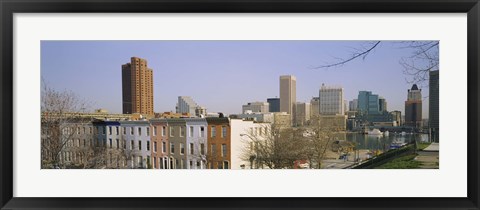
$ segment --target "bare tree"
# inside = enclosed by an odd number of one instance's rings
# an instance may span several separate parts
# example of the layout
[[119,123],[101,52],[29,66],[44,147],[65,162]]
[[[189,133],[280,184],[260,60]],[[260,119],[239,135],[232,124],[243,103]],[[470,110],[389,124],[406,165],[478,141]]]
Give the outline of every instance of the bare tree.
[[273,125],[271,126],[266,126],[258,127],[259,131],[250,131],[246,134],[248,138],[247,142],[243,142],[245,146],[242,150],[242,159],[249,162],[257,168],[261,168],[266,167],[272,169],[293,168],[295,161],[302,158],[302,144],[301,129],[281,127],[281,129]]
[[[399,49],[411,49],[412,51],[411,55],[401,58],[399,62],[404,67],[403,73],[408,77],[406,79],[408,83],[417,83],[421,84],[429,80],[429,71],[433,71],[438,70],[439,64],[439,41],[401,41],[393,43],[399,47]],[[383,42],[381,41],[374,41],[372,42],[365,42],[361,44],[361,47],[355,48],[349,55],[344,58],[337,58],[337,61],[331,62],[314,67],[314,69],[327,69],[333,67],[339,67],[357,59],[366,59],[373,51],[381,46]]]
[[400,44],[406,45],[403,47],[413,49],[413,52],[411,56],[405,57],[400,60],[400,64],[404,67],[404,74],[412,78],[410,79],[407,78],[407,82],[412,83],[422,83],[429,80],[429,72],[439,70],[439,41],[407,41]]
[[62,151],[66,148],[67,144],[71,144],[77,128],[77,123],[82,122],[81,118],[74,114],[82,112],[87,108],[86,102],[78,98],[74,93],[67,91],[57,91],[49,87],[44,82],[41,93],[41,133],[42,139],[41,144],[42,160],[41,164],[42,168],[47,168],[58,167],[60,164],[60,156]]
[[337,124],[333,122],[334,123],[327,123],[324,119],[322,123],[321,116],[314,116],[311,120],[309,125],[304,133],[305,138],[304,145],[305,157],[309,160],[310,164],[310,168],[320,169],[322,166],[321,164],[324,159],[328,151],[331,150],[331,146],[335,139],[334,135],[336,131]]

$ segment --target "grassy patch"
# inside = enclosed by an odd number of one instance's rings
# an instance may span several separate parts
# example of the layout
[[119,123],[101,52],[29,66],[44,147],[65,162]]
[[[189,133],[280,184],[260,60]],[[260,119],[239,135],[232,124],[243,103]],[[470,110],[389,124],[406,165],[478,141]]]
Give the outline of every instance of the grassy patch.
[[418,143],[417,146],[418,151],[419,150],[423,150],[431,144],[432,143]]
[[391,161],[377,167],[375,168],[378,169],[410,169],[419,168],[420,164],[420,162],[414,160],[414,159],[417,155],[415,154],[411,154],[413,155],[408,155],[398,158],[395,159]]

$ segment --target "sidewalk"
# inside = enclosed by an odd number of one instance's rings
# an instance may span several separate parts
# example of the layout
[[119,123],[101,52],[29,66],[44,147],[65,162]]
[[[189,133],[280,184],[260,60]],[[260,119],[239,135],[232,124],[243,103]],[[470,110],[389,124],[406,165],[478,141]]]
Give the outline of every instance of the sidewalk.
[[439,150],[439,143],[431,143],[428,147],[423,150],[423,151],[430,152],[438,152]]
[[417,161],[421,162],[421,164],[420,168],[429,169],[438,169],[439,167],[439,143],[432,143],[426,148],[422,151],[418,151],[418,156],[414,159]]

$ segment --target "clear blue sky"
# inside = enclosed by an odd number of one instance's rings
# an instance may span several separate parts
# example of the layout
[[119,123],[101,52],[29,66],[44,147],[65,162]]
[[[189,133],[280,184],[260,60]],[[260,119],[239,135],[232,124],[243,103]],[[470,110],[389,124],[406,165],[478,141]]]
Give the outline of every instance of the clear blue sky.
[[[154,81],[154,112],[174,111],[178,96],[190,96],[200,105],[206,107],[208,112],[240,113],[242,105],[254,101],[266,101],[267,98],[279,96],[279,75],[295,75],[297,79],[297,101],[308,103],[313,96],[317,96],[321,84],[343,86],[345,93],[345,99],[349,101],[357,97],[358,91],[368,90],[386,98],[389,111],[400,110],[404,115],[404,102],[407,97],[407,90],[413,85],[406,82],[406,76],[402,73],[403,68],[399,63],[400,59],[411,55],[412,50],[391,42],[383,42],[364,60],[360,59],[339,67],[327,69],[311,69],[327,62],[335,62],[337,58],[348,57],[355,48],[359,48],[365,42],[351,41],[41,41],[41,77],[54,89],[72,91],[92,104],[91,109],[103,108],[115,113],[122,113],[121,65],[130,62],[130,57],[134,56],[147,59],[149,67],[153,69]],[[428,119],[428,97],[423,102],[423,117]],[[422,96],[428,96],[428,82],[422,86]]]

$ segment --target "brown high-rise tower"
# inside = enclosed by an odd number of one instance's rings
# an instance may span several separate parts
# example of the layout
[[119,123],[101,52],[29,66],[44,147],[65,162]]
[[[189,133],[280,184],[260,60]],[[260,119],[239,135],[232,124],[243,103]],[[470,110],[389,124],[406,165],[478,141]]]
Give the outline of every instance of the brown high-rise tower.
[[406,100],[405,102],[405,125],[417,128],[421,128],[422,126],[422,98],[421,91],[416,84],[413,84],[412,88],[408,90],[407,102]]
[[153,70],[147,67],[147,60],[135,57],[131,57],[131,63],[129,63],[122,65],[122,90],[123,110],[123,114],[128,114],[137,113],[150,115],[154,115],[153,108]]

